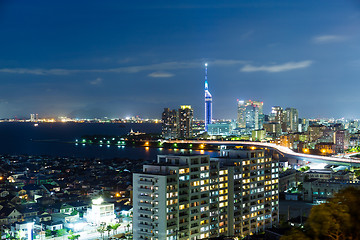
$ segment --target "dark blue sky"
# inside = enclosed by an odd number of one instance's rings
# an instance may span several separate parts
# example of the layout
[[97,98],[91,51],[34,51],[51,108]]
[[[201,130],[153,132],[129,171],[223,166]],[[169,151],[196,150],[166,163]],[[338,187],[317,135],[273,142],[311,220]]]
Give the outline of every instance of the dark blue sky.
[[196,118],[204,118],[203,85],[204,63],[209,62],[209,87],[213,97],[214,118],[236,118],[236,99],[249,99],[263,101],[265,114],[275,105],[298,108],[300,117],[351,117],[360,118],[359,106],[360,70],[360,3],[354,0],[252,1],[147,1],[46,1],[26,0],[20,1],[0,0],[0,117],[27,116],[31,113],[38,113],[42,116],[121,117],[136,115],[146,117],[159,118],[164,107],[176,108],[183,104],[193,105]]

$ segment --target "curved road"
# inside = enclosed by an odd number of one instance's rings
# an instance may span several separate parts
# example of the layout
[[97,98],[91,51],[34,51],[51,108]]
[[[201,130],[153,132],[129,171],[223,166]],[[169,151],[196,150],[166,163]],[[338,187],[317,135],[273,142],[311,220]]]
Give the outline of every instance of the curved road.
[[312,162],[318,162],[330,164],[335,165],[356,166],[360,166],[360,159],[353,159],[348,157],[346,158],[334,157],[314,155],[294,152],[294,151],[286,147],[281,146],[271,143],[254,142],[240,141],[212,141],[190,140],[169,140],[166,142],[173,143],[193,143],[202,144],[225,145],[240,145],[253,146],[257,146],[274,149],[285,156],[300,160]]

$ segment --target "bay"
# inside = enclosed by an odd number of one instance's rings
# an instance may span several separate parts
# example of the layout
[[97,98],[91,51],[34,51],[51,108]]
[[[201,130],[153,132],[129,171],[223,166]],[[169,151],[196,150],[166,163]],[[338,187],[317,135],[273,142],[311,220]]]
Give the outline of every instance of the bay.
[[[99,158],[103,159],[118,158],[153,160],[160,154],[173,154],[184,153],[187,151],[181,149],[177,150],[156,148],[132,147],[125,146],[123,147],[114,146],[84,145],[71,143],[85,135],[108,135],[121,136],[127,134],[130,130],[156,134],[161,133],[161,124],[143,123],[139,124],[133,123],[120,124],[108,123],[75,123],[71,122],[63,123],[40,123],[36,127],[33,123],[13,122],[2,122],[0,125],[0,154],[5,155],[29,155],[38,156],[43,155],[57,157]],[[199,154],[207,154],[214,157],[218,156],[218,151],[197,151],[195,150],[190,153]]]

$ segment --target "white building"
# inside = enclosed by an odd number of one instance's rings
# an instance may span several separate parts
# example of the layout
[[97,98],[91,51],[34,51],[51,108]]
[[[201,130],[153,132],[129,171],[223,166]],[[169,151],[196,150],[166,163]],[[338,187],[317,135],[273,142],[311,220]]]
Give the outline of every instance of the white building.
[[86,217],[87,221],[98,225],[102,223],[106,223],[106,224],[115,222],[116,214],[115,216],[114,209],[114,204],[112,203],[105,203],[102,198],[99,198],[94,200],[93,201],[91,209],[89,209],[88,208]]

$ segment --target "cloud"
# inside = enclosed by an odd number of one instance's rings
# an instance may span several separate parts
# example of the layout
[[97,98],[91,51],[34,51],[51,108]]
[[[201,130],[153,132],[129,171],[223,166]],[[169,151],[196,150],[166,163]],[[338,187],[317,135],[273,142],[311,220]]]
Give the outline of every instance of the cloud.
[[23,74],[44,75],[66,75],[71,73],[75,70],[59,69],[36,69],[18,68],[2,68],[4,69],[0,69],[0,72],[4,73]]
[[305,60],[307,61],[295,62],[290,62],[282,64],[276,65],[264,66],[266,65],[260,66],[253,66],[249,64],[240,69],[240,71],[245,72],[255,72],[259,71],[272,72],[281,72],[288,71],[296,69],[306,68],[310,66],[312,63],[312,61],[310,60]]
[[[80,73],[137,73],[145,71],[158,72],[165,72],[167,71],[184,69],[199,68],[204,60],[196,59],[198,60],[186,61],[178,61],[164,62],[155,64],[141,65],[137,65],[105,69],[42,69],[38,68],[34,69],[26,68],[6,68],[0,69],[0,73],[22,74],[43,75],[66,75]],[[215,59],[206,61],[211,65],[219,65],[223,66],[244,64],[248,63],[248,61],[229,59]]]
[[346,38],[345,36],[337,35],[319,35],[321,36],[317,36],[313,38],[313,42],[316,43],[320,44],[323,43],[340,42],[346,40]]
[[103,81],[103,79],[101,78],[96,78],[95,80],[91,81],[90,82],[91,85],[97,85],[102,83]]
[[239,65],[249,63],[249,61],[240,60],[228,59],[219,59],[215,60],[211,60],[207,62],[211,65],[225,65],[223,66],[230,65]]
[[151,73],[147,76],[154,78],[167,78],[175,76],[173,75],[175,74],[164,72],[154,72],[152,73]]

